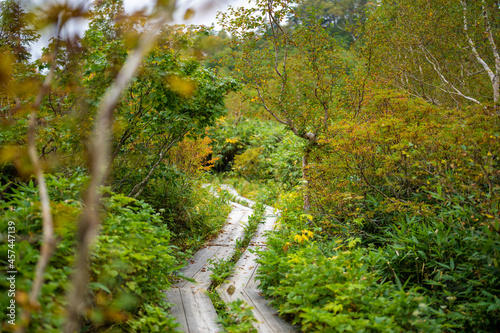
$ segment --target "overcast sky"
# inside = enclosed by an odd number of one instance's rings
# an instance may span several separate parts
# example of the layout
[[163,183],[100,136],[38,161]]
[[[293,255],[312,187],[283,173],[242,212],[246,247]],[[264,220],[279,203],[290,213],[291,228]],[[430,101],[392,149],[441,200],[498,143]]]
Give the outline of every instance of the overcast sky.
[[[216,21],[215,19],[217,11],[223,11],[230,5],[234,7],[249,6],[249,0],[177,0],[178,9],[177,14],[177,23],[197,24],[198,25],[204,24],[205,25],[210,25]],[[130,12],[144,8],[151,8],[155,2],[155,0],[124,0],[125,7],[126,11]],[[194,15],[190,20],[186,22],[182,20],[183,15],[188,8],[191,8],[196,11]]]
[[[239,7],[243,6],[247,7],[251,6],[251,0],[177,0],[177,5],[178,9],[174,16],[174,23],[181,24],[186,24],[205,25],[209,26],[216,23],[216,12],[226,10],[228,6]],[[138,10],[145,9],[151,9],[157,0],[124,0],[124,4],[126,12],[131,13]],[[32,56],[32,60],[38,59],[41,55],[41,51],[43,47],[47,46],[48,42],[52,35],[50,31],[45,31],[39,41],[31,47]],[[74,35],[75,33],[82,35],[87,27],[87,23],[83,20],[78,21],[74,20],[68,26],[64,34]],[[194,16],[185,22],[183,16],[188,8],[192,8],[195,12]],[[63,0],[54,0],[58,2],[66,2]],[[70,1],[80,2],[79,0],[68,0]]]

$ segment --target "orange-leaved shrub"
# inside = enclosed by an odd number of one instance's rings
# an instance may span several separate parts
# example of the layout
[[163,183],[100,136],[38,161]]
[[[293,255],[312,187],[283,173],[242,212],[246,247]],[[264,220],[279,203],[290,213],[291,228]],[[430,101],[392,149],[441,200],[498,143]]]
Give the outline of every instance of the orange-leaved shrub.
[[397,92],[380,90],[368,95],[361,112],[355,117],[346,117],[332,124],[327,135],[319,140],[319,148],[315,152],[315,163],[311,164],[309,184],[313,213],[319,222],[324,240],[354,237],[361,239],[361,244],[383,253],[384,259],[377,263],[375,269],[384,272],[384,277],[402,288],[420,287],[432,300],[430,305],[435,311],[435,316],[446,318],[443,330],[490,331],[500,324],[500,303],[498,299],[500,284],[499,254],[500,250],[500,117],[489,108],[475,107],[460,109],[444,109]]
[[316,151],[316,162],[310,169],[310,183],[315,209],[325,217],[325,224],[336,227],[352,224],[353,228],[382,227],[387,223],[395,222],[390,218],[395,213],[406,212],[423,216],[432,216],[436,214],[433,204],[455,204],[475,207],[476,213],[469,216],[471,224],[498,223],[500,182],[500,117],[487,108],[443,109],[400,93],[389,91],[378,91],[371,95],[365,109],[356,117],[339,120],[329,127],[329,134],[319,142],[322,148]]
[[212,157],[213,150],[211,145],[212,141],[207,135],[206,137],[197,139],[189,138],[185,138],[171,149],[167,157],[167,164],[174,165],[180,170],[190,175],[194,175],[206,171],[210,171],[216,161],[217,161],[218,157]]

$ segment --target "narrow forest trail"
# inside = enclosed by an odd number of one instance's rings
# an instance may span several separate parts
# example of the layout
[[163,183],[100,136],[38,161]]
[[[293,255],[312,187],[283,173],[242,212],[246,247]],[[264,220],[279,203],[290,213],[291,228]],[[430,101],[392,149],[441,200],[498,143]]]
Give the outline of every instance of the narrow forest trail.
[[[181,326],[182,331],[191,333],[204,332],[222,332],[223,328],[217,323],[217,313],[209,297],[206,293],[211,284],[209,261],[231,258],[235,251],[236,241],[244,235],[244,227],[254,210],[235,202],[230,202],[233,208],[227,219],[226,223],[218,237],[196,253],[188,265],[181,269],[181,273],[186,277],[196,281],[196,283],[183,280],[175,284],[166,294],[168,301],[174,305],[171,310],[172,315],[176,317]],[[260,294],[258,288],[258,283],[255,279],[258,266],[256,260],[258,256],[253,250],[264,248],[266,240],[265,231],[272,230],[277,218],[272,207],[267,206],[265,212],[265,222],[260,225],[250,244],[237,263],[234,272],[217,290],[224,301],[229,302],[241,299],[251,306],[253,313],[258,322],[254,325],[259,332],[296,332],[295,328],[278,317],[277,313]],[[228,191],[235,197],[236,201],[244,202],[252,208],[255,202],[240,196],[231,186],[224,185],[220,186]]]

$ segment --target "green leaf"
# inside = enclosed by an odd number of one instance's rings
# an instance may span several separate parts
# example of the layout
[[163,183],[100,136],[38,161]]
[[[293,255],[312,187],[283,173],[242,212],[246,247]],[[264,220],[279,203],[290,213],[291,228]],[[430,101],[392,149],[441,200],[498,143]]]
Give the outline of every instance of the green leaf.
[[98,282],[90,282],[89,284],[89,288],[92,290],[101,290],[106,291],[106,292],[111,294],[111,292],[107,286],[102,283]]

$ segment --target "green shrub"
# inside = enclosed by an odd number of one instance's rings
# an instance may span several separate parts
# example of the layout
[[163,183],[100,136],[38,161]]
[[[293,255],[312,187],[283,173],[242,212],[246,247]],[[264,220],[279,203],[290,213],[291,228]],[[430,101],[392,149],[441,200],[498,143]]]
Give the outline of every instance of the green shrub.
[[[395,91],[378,91],[373,92],[363,113],[358,118],[345,118],[332,124],[328,135],[319,141],[323,149],[314,151],[317,159],[311,166],[310,189],[314,208],[329,219],[334,228],[344,224],[350,231],[362,235],[379,233],[399,220],[398,213],[402,211],[430,217],[440,213],[430,206],[458,205],[471,208],[467,214],[479,224],[483,219],[493,221],[498,212],[500,193],[500,132],[498,132],[500,117],[482,108],[455,110],[445,110]],[[363,224],[353,223],[357,219],[363,219]]]
[[432,318],[433,311],[428,307],[429,299],[423,296],[415,289],[404,291],[389,281],[381,281],[382,275],[372,267],[384,258],[380,252],[360,248],[323,253],[316,245],[310,243],[304,246],[291,245],[284,256],[279,254],[280,250],[271,249],[261,254],[259,276],[265,294],[273,298],[272,303],[278,306],[279,314],[288,316],[306,332],[341,332],[345,331],[366,332],[440,332],[439,321]]
[[447,318],[446,330],[491,331],[499,325],[500,309],[499,257],[500,239],[498,220],[500,197],[500,148],[499,117],[482,108],[445,110],[395,91],[379,91],[373,93],[359,118],[340,120],[331,126],[331,138],[325,138],[323,149],[315,151],[318,158],[311,170],[311,189],[314,212],[322,222],[323,235],[329,239],[355,237],[361,238],[364,246],[372,245],[382,250],[386,259],[379,268],[385,278],[397,283],[406,282],[409,288],[422,287],[421,293],[430,296],[432,309],[443,311]]
[[202,188],[202,181],[197,181],[184,173],[174,168],[162,168],[158,176],[151,180],[146,190],[141,194],[140,198],[148,203],[160,213],[168,228],[175,237],[172,238],[175,244],[183,249],[194,249],[200,247],[205,240],[216,235],[225,222],[227,215],[230,211],[230,208],[225,197],[216,197],[210,193],[208,188]]
[[[114,316],[124,310],[130,313],[133,319],[136,315],[145,316],[149,313],[164,312],[167,306],[162,293],[170,286],[169,279],[173,272],[179,269],[179,265],[173,254],[175,247],[170,244],[170,233],[166,225],[158,214],[146,203],[121,195],[114,194],[104,202],[107,209],[107,217],[104,221],[101,233],[93,251],[92,260],[92,271],[94,276],[91,281],[95,298],[95,302],[92,311],[97,313],[96,317],[102,316],[99,312],[103,313],[105,318],[111,312]],[[152,318],[140,318],[146,322],[151,323]]]
[[[178,269],[177,261],[173,255],[174,249],[170,244],[170,234],[160,216],[146,203],[107,191],[104,204],[107,211],[102,224],[101,233],[96,242],[93,250],[90,283],[90,293],[85,321],[85,330],[99,330],[112,326],[117,328],[124,327],[137,321],[155,322],[159,325],[175,327],[170,320],[148,315],[163,311],[168,305],[162,299],[162,291],[169,287],[168,276]],[[72,272],[75,242],[74,236],[75,222],[81,210],[81,191],[87,179],[78,172],[68,178],[47,175],[47,183],[50,193],[53,217],[58,242],[45,275],[45,280],[40,297],[40,309],[33,312],[32,327],[46,332],[60,332],[63,325],[66,293],[69,287],[69,277]],[[0,230],[5,235],[7,221],[14,221],[16,225],[16,268],[18,272],[16,280],[18,310],[28,306],[25,301],[31,285],[38,256],[41,237],[41,217],[37,189],[32,182],[26,185],[20,185],[0,203],[3,214]],[[9,300],[6,293],[0,296],[0,302],[4,308]],[[5,312],[1,312],[0,319],[3,323],[2,330],[6,329]],[[1,287],[7,287],[4,273],[2,273]],[[6,252],[7,243],[2,241],[0,251]],[[2,265],[6,265],[5,256],[1,261]]]
[[329,133],[320,139],[311,159],[309,185],[312,207],[311,218],[305,221],[293,193],[283,196],[282,216],[279,242],[269,250],[276,252],[262,268],[269,266],[270,286],[276,286],[279,279],[285,279],[288,266],[279,267],[280,262],[297,244],[292,237],[303,237],[302,229],[314,230],[314,238],[322,254],[333,250],[336,239],[346,243],[359,238],[362,246],[381,255],[383,259],[372,263],[381,280],[407,290],[416,290],[426,298],[431,317],[440,320],[442,329],[448,331],[490,332],[498,328],[500,313],[499,253],[500,247],[499,206],[500,198],[500,146],[499,117],[482,108],[446,110],[398,92],[374,90],[366,101],[362,112],[355,118],[345,117],[331,124]]
[[127,323],[130,328],[126,331],[135,332],[168,332],[173,330],[173,328],[180,326],[170,315],[168,312],[164,311],[161,307],[157,307],[146,304],[143,309],[140,310],[138,316],[128,321]]
[[429,219],[423,220],[415,216],[411,217],[401,218],[398,224],[388,228],[382,237],[387,244],[383,251],[384,259],[378,268],[384,271],[384,276],[389,279],[397,278],[402,281],[408,281],[408,285],[421,285],[425,287],[422,291],[432,299],[432,306],[437,309],[442,309],[447,315],[447,326],[457,331],[493,331],[500,323],[500,271],[497,260],[500,249],[500,240],[497,234],[487,226],[471,227],[467,221],[456,223],[454,214],[459,207],[450,208],[440,219]]
[[250,306],[243,301],[238,299],[238,300],[231,302],[226,305],[226,314],[219,321],[224,328],[224,332],[231,333],[256,333],[257,331],[253,325],[257,321],[252,312]]
[[216,258],[212,259],[209,259],[208,262],[211,266],[208,268],[211,272],[210,276],[212,289],[222,284],[226,279],[228,277],[233,273],[236,261],[232,258]]
[[[255,119],[248,119],[238,122],[228,119],[223,118],[214,126],[209,129],[209,135],[212,140],[213,155],[219,159],[215,164],[216,171],[229,171],[236,155],[240,154],[250,147],[262,147],[265,151],[272,147],[279,141],[283,134],[283,129],[270,122],[266,122]],[[253,144],[257,141],[257,145]]]
[[256,119],[247,119],[235,124],[225,119],[218,123],[216,127],[211,128],[209,134],[213,141],[213,153],[218,159],[215,169],[219,171],[229,171],[234,165],[234,171],[243,177],[254,180],[273,180],[282,187],[288,188],[298,185],[302,176],[301,165],[301,153],[304,143],[293,134],[286,130],[283,126],[270,121],[264,121]]
[[234,169],[240,174],[245,177],[254,178],[259,177],[262,172],[261,170],[263,147],[253,147],[255,148],[250,148],[244,151],[242,154],[235,156],[234,163]]

